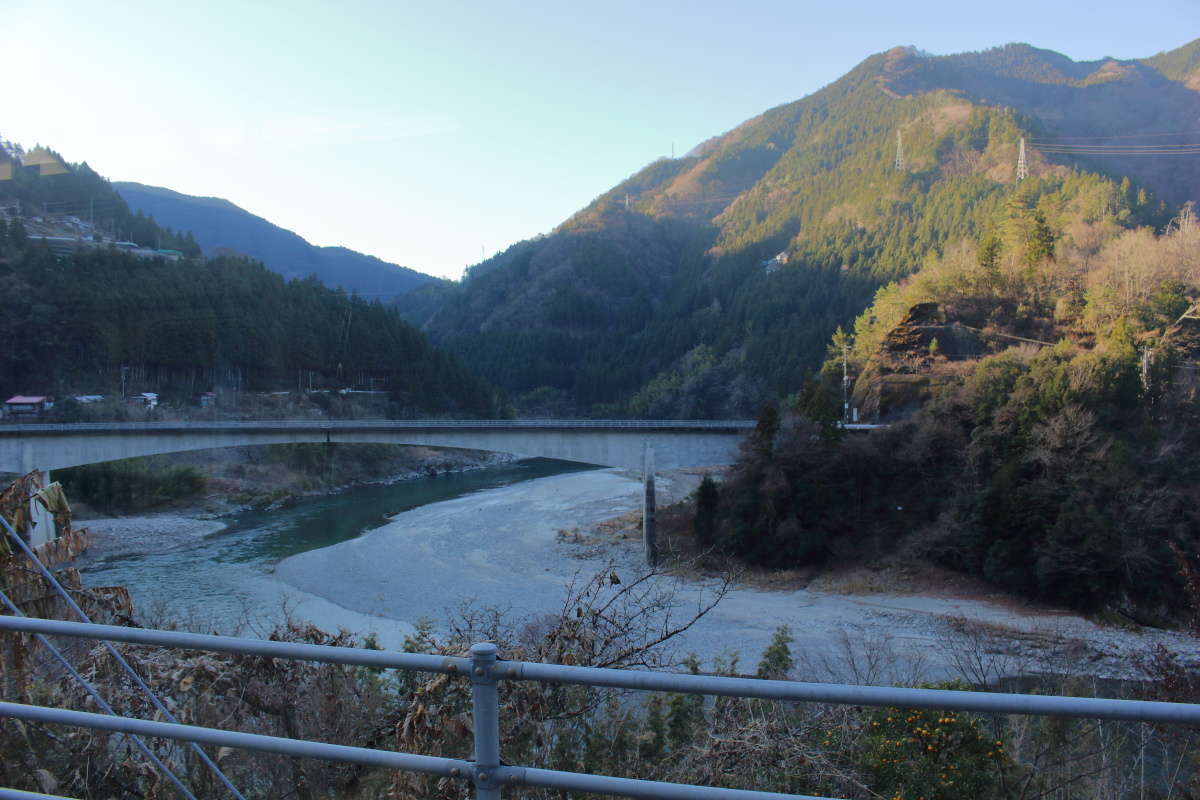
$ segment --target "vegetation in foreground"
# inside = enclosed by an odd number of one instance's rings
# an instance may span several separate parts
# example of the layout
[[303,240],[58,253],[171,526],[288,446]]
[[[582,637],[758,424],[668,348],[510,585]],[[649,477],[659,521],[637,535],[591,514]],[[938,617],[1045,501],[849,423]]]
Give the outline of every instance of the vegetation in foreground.
[[[501,685],[502,754],[508,763],[706,785],[854,798],[900,798],[904,800],[985,797],[1031,800],[1049,795],[1066,798],[1190,797],[1199,789],[1193,731],[1091,721],[972,715],[953,711],[829,706],[667,694],[644,695],[520,682]],[[121,647],[183,722],[359,746],[469,758],[471,751],[470,684],[466,679],[218,654]],[[668,619],[673,601],[645,577],[614,585],[608,570],[568,590],[559,614],[517,621],[491,610],[465,609],[448,621],[444,635],[423,624],[407,642],[406,650],[457,655],[481,640],[494,640],[505,658],[622,668],[662,668],[673,662],[669,650],[674,633],[691,625],[692,618]],[[119,736],[8,720],[0,724],[0,784],[85,798],[166,797],[172,792]],[[221,749],[212,755],[246,796],[316,798],[461,798],[466,788],[461,782],[348,765]],[[26,702],[78,708],[86,705],[80,688],[44,667],[44,656],[29,641],[12,638],[4,641],[4,696]],[[977,668],[938,688],[986,690],[1002,669],[986,630],[964,629],[945,642]],[[151,710],[103,651],[77,652],[83,672],[119,710],[146,717]],[[1152,681],[1122,687],[1138,696],[1197,701],[1200,680],[1175,660],[1164,656],[1152,666]],[[838,679],[795,657],[788,629],[780,629],[751,676],[767,679]],[[875,665],[902,663],[885,640],[847,644],[843,659],[864,683],[883,680]],[[200,797],[221,791],[188,749],[161,741],[154,749]],[[355,646],[354,638],[295,622],[271,633],[274,639],[337,646]],[[1059,665],[1044,664],[1037,691],[1090,695],[1096,688]],[[717,674],[744,675],[735,654],[712,668]],[[560,797],[555,791],[507,790],[519,797]],[[701,665],[689,657],[684,668],[699,672]]]
[[[1200,788],[1195,731],[1138,725],[974,715],[948,711],[768,703],[763,701],[636,693],[517,682],[501,684],[502,752],[507,763],[686,783],[854,798],[938,798],[989,797],[1030,800],[1050,794],[1064,798],[1186,797]],[[469,682],[460,678],[223,654],[119,646],[181,722],[357,746],[469,758],[472,744]],[[682,611],[662,573],[621,575],[611,566],[567,588],[556,612],[520,620],[494,609],[465,605],[436,627],[424,621],[405,642],[405,650],[459,656],[477,641],[494,641],[504,658],[614,668],[702,670],[696,657],[678,658],[675,639],[720,602],[730,584],[715,587],[704,606]],[[0,719],[0,785],[97,800],[169,796],[172,791],[122,736]],[[1100,685],[1080,674],[1070,655],[1043,657],[1035,663],[1009,654],[1002,631],[964,622],[946,627],[941,647],[961,677],[939,688],[1009,690],[1002,677],[1038,673],[1019,687],[1022,691],[1133,696],[1184,702],[1200,701],[1200,671],[1164,650],[1150,651],[1141,659],[1148,681]],[[341,798],[460,798],[467,789],[460,783],[403,773],[220,748],[211,755],[247,797]],[[711,673],[762,678],[916,684],[924,667],[883,638],[843,637],[841,652],[795,653],[790,632],[781,627],[753,671],[742,669],[734,652],[707,666]],[[55,667],[47,652],[29,636],[0,640],[0,695],[25,703],[91,709],[83,689]],[[154,711],[103,649],[65,640],[70,659],[118,712],[148,718]],[[59,573],[96,621],[137,625],[127,594],[114,587],[85,590],[69,567]],[[14,557],[0,563],[5,591],[44,617],[66,613],[47,588]],[[201,798],[222,791],[188,748],[162,740],[154,749]],[[328,645],[376,647],[343,631],[333,634],[293,621],[269,633],[271,639]],[[1200,570],[1186,575],[1193,633],[1200,633]],[[16,493],[3,510],[14,522],[25,505],[24,493]],[[530,789],[515,796],[552,798],[556,793]],[[153,627],[173,627],[168,621],[140,620]]]

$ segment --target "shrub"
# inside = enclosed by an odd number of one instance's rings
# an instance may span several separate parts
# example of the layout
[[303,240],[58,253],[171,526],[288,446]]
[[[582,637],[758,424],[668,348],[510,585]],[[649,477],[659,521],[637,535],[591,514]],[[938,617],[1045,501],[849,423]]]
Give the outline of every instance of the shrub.
[[[871,778],[872,787],[879,795],[896,800],[958,800],[964,798],[1003,798],[1005,772],[1011,768],[1011,761],[1002,741],[991,736],[978,719],[964,713],[940,710],[910,710],[887,708],[873,712],[866,720],[866,734],[860,754],[863,766]],[[965,683],[954,681],[927,685],[922,688],[960,690],[971,689]]]
[[151,457],[120,460],[65,469],[55,473],[55,478],[61,482],[69,497],[83,502],[105,513],[130,513],[148,510],[202,494],[207,488],[206,478],[196,467],[184,465],[167,466],[159,459]]

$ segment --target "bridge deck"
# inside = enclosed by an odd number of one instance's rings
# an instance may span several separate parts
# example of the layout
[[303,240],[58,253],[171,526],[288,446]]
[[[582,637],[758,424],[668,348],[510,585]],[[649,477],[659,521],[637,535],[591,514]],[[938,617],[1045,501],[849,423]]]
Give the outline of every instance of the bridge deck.
[[261,444],[311,442],[371,442],[467,448],[553,458],[640,470],[645,446],[654,448],[660,469],[728,464],[736,457],[738,442],[756,426],[750,420],[245,420],[235,421],[153,422],[109,422],[62,424],[30,423],[0,425],[0,471],[50,470],[102,461],[180,451]]

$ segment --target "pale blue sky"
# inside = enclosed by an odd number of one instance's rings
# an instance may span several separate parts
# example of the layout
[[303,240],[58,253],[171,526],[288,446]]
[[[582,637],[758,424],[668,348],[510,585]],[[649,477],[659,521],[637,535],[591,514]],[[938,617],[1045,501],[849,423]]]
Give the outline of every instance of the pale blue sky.
[[835,79],[873,53],[906,44],[940,54],[1024,41],[1081,59],[1144,57],[1200,37],[1200,0],[974,2],[967,0],[813,2],[441,2],[104,2],[68,0],[0,0],[4,37],[0,66],[6,85],[0,103],[0,135],[28,146],[43,143],[115,180],[136,180],[192,194],[222,196],[321,245],[340,244],[427,272],[457,278],[465,265],[551,228],[611,186],[673,148],[678,155],[772,106],[802,97]]

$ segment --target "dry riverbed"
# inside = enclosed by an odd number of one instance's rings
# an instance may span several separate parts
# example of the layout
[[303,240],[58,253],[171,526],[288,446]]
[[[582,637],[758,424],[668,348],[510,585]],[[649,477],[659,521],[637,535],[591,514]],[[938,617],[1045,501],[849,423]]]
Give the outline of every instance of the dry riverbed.
[[[626,582],[645,572],[638,525],[641,500],[641,482],[621,471],[611,469],[554,476],[475,493],[399,513],[388,524],[346,542],[286,558],[271,572],[240,578],[237,591],[248,600],[245,620],[260,635],[286,612],[324,628],[376,633],[383,647],[398,647],[422,618],[439,627],[465,604],[500,610],[514,619],[534,617],[561,609],[565,585],[611,569]],[[974,681],[1029,672],[1066,671],[1102,677],[1131,676],[1135,658],[1157,644],[1196,659],[1198,643],[1183,634],[1147,629],[1104,627],[1071,613],[1031,607],[922,575],[910,576],[906,586],[863,570],[809,580],[744,576],[715,608],[676,641],[675,654],[697,653],[707,665],[739,655],[741,668],[752,670],[779,625],[791,628],[800,678],[855,679],[867,682],[932,679],[963,674]],[[175,515],[88,520],[96,556],[112,557],[186,546],[223,528],[222,521]],[[686,570],[653,577],[659,587],[674,594],[676,618],[682,619],[713,597],[721,581]],[[661,505],[687,496],[700,476],[681,473],[662,476],[657,483]],[[232,620],[181,620],[183,625],[228,630]],[[166,612],[141,608],[153,623]]]
[[[376,629],[386,641],[423,618],[439,623],[463,604],[497,608],[517,617],[531,617],[560,609],[565,584],[613,566],[626,581],[644,571],[638,540],[612,533],[611,518],[640,508],[641,483],[616,469],[546,478],[418,508],[399,515],[388,525],[338,545],[294,556],[279,563],[275,577],[299,591],[376,622]],[[1133,659],[1157,643],[1194,657],[1198,643],[1180,633],[1103,627],[1076,615],[936,592],[850,594],[810,589],[769,589],[739,584],[706,616],[678,639],[677,653],[696,652],[706,664],[740,653],[740,665],[751,670],[779,625],[791,627],[801,677],[820,679],[903,680],[964,674],[976,680],[1006,674],[1064,670],[1102,677],[1133,675]],[[662,575],[654,579],[673,593],[680,618],[713,596],[719,580]],[[696,475],[676,475],[659,479],[660,498],[683,497],[695,483]]]

